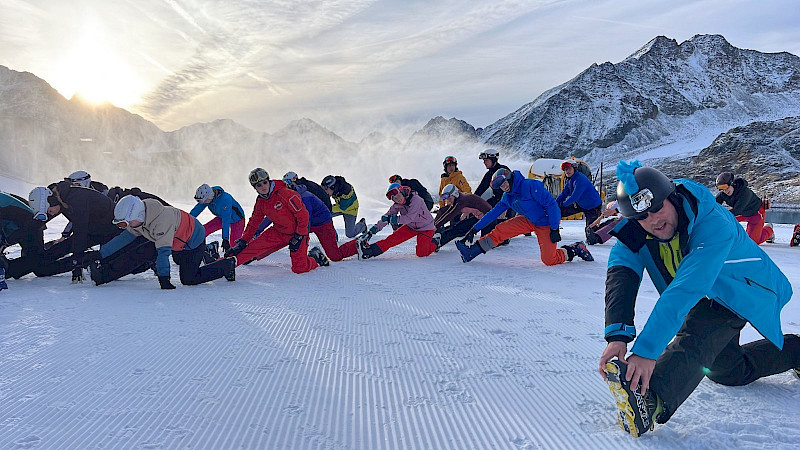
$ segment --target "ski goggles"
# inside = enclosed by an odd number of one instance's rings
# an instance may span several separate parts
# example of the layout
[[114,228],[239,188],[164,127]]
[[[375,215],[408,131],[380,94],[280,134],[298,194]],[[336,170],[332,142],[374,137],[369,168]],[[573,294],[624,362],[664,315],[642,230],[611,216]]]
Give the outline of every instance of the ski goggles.
[[728,184],[720,184],[722,185],[717,185],[718,190],[723,191],[729,188],[731,186]]
[[296,182],[297,178],[296,176],[292,177],[284,177],[282,181],[283,181],[288,185],[292,185]]
[[500,153],[492,152],[483,152],[479,154],[479,160],[483,160],[491,158],[498,158],[499,154]]
[[456,197],[452,194],[454,193],[443,192],[439,197],[441,201],[447,201],[448,199]]
[[494,189],[500,189],[500,186],[505,182],[509,180],[511,173],[507,171],[505,174],[498,175],[492,179],[491,184],[491,188]]
[[254,187],[258,187],[269,182],[269,175],[266,170],[262,169],[258,169],[254,171],[249,175],[249,180],[250,184]]
[[388,191],[387,191],[386,195],[387,199],[391,200],[394,198],[393,197],[402,192],[402,188],[394,188]]
[[457,161],[455,157],[453,156],[448,156],[444,159],[443,163],[444,165],[453,164],[457,164]]

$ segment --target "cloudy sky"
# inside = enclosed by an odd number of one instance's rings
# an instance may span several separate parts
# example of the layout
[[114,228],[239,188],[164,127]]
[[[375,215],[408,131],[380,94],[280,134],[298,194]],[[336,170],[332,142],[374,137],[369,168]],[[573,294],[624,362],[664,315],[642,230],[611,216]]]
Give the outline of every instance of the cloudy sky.
[[374,129],[382,129],[403,138],[435,115],[460,118],[477,127],[488,125],[530,101],[545,90],[570,79],[594,62],[620,61],[659,34],[682,41],[696,34],[721,33],[735,46],[769,52],[786,51],[800,55],[800,8],[795,1],[679,0],[664,1],[624,0],[569,1],[543,0],[127,0],[0,0],[0,65],[38,75],[68,98],[77,92],[91,101],[108,101],[148,118],[165,130],[228,117],[256,130],[274,132],[295,119],[307,117],[355,142]]

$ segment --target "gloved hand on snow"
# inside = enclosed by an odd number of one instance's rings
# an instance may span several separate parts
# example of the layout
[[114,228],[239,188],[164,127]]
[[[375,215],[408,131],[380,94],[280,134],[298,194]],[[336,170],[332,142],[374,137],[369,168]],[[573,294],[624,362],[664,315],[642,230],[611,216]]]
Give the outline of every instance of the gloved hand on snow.
[[227,251],[225,251],[224,255],[226,258],[231,256],[235,256],[242,252],[247,246],[247,242],[243,239],[237,239],[235,242],[235,246],[231,248]]
[[306,236],[298,233],[295,233],[289,242],[289,248],[290,252],[294,252],[298,250]]
[[562,240],[561,239],[561,238],[559,229],[551,229],[550,232],[550,238],[551,242],[556,243]]

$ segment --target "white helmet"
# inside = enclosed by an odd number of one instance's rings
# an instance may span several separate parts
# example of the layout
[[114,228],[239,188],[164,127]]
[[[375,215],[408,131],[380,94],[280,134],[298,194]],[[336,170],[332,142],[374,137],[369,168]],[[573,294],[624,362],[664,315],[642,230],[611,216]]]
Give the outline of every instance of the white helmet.
[[293,185],[298,176],[295,172],[291,171],[290,171],[283,175],[282,180],[288,185]]
[[499,157],[499,151],[495,149],[489,149],[482,151],[479,155],[479,159],[483,160],[486,159],[493,159],[497,160]]
[[203,202],[214,197],[214,193],[211,187],[207,184],[203,184],[197,188],[194,198],[198,203]]
[[442,190],[440,197],[440,199],[444,201],[451,197],[458,198],[460,194],[459,190],[452,184],[447,184]]
[[34,212],[34,218],[41,221],[47,221],[48,217],[47,214],[47,210],[49,206],[48,199],[53,193],[48,187],[36,187],[29,193],[28,204]]
[[118,224],[122,222],[129,223],[133,220],[145,221],[145,206],[142,200],[137,197],[131,195],[127,195],[118,201],[114,209],[114,216],[113,223]]
[[91,177],[89,173],[85,171],[77,171],[72,173],[67,177],[64,178],[65,181],[68,181],[74,186],[90,187],[91,183]]

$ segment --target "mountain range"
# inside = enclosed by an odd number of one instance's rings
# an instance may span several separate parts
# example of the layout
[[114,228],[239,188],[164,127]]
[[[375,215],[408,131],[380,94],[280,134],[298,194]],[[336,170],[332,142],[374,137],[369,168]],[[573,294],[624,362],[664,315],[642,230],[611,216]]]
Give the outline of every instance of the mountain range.
[[[227,119],[190,125],[167,133],[142,117],[108,104],[95,106],[77,97],[66,99],[36,75],[0,67],[0,173],[38,183],[57,180],[76,168],[100,171],[118,170],[117,185],[147,185],[160,192],[170,192],[180,180],[201,179],[204,171],[214,170],[221,183],[242,181],[241,173],[233,173],[226,161],[248,168],[268,162],[276,167],[314,167],[322,170],[356,165],[365,160],[378,162],[389,154],[425,160],[425,166],[447,154],[470,154],[489,146],[500,149],[503,154],[527,162],[539,157],[578,157],[610,169],[620,158],[639,158],[652,165],[694,173],[696,168],[730,166],[745,175],[756,177],[778,158],[786,171],[798,170],[797,138],[798,120],[785,118],[800,116],[800,57],[787,53],[767,53],[736,48],[719,35],[698,35],[681,43],[659,35],[620,63],[593,64],[568,82],[549,90],[517,110],[482,129],[458,119],[433,118],[404,142],[375,132],[356,143],[345,140],[310,119],[298,119],[273,134],[255,131]],[[800,203],[800,195],[794,189],[780,189],[794,182],[769,178],[752,184],[787,201]],[[785,138],[773,136],[776,132],[790,130]],[[747,141],[747,150],[731,143]]]

